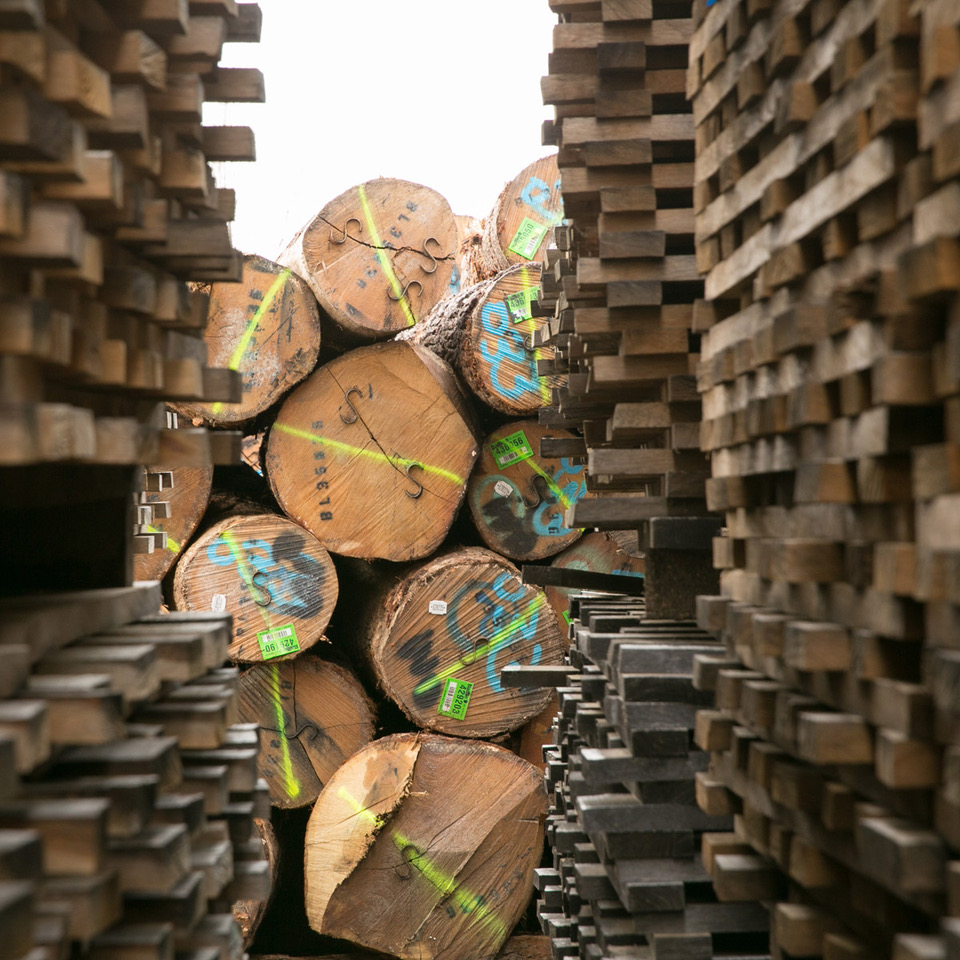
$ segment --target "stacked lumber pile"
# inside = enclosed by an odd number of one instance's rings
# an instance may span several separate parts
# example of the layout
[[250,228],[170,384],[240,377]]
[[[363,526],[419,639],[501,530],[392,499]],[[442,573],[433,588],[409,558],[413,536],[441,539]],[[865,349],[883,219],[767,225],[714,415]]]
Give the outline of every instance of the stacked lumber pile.
[[[553,865],[537,871],[538,913],[543,931],[551,936],[554,956],[675,958],[754,957],[766,954],[767,918],[765,909],[754,903],[718,904],[706,864],[715,852],[714,841],[732,826],[728,811],[700,811],[695,801],[695,777],[707,768],[710,756],[690,744],[697,708],[712,698],[693,687],[694,658],[721,654],[722,646],[690,622],[647,620],[643,600],[624,595],[583,593],[573,596],[570,664],[559,688],[560,710],[555,727],[555,745],[544,749],[552,804],[546,827],[553,852]],[[535,668],[521,667],[503,672],[506,682],[529,683]]]
[[[218,67],[224,42],[257,42],[261,23],[258,5],[232,1],[130,5],[112,0],[50,4],[15,0],[0,13],[0,65],[4,79],[0,144],[0,253],[3,302],[0,347],[4,389],[2,461],[7,465],[70,460],[104,464],[174,462],[182,459],[184,438],[174,437],[153,413],[159,399],[226,401],[236,399],[239,383],[230,370],[209,366],[199,332],[204,323],[208,296],[187,281],[239,280],[241,263],[228,234],[234,207],[233,192],[216,188],[209,161],[254,159],[251,130],[201,125],[202,103],[264,100],[260,71]],[[231,458],[231,439],[193,436],[189,456],[196,462]]]
[[711,454],[708,506],[726,513],[727,536],[714,542],[722,596],[700,598],[698,621],[726,644],[725,661],[713,664],[702,680],[716,689],[717,709],[698,720],[698,744],[714,752],[711,773],[701,783],[704,804],[730,807],[737,816],[728,854],[712,859],[719,897],[770,901],[774,948],[785,955],[837,957],[956,957],[960,914],[956,551],[960,545],[957,523],[957,266],[957,16],[950,4],[880,0],[842,3],[720,0],[706,9],[698,3],[688,81],[697,127],[697,254],[709,299],[698,377],[703,396],[703,448]]
[[[541,422],[581,429],[588,459],[589,486],[609,496],[580,502],[571,513],[571,524],[612,528],[643,526],[642,545],[645,549],[687,550],[692,542],[701,549],[701,568],[710,576],[702,551],[717,525],[677,524],[677,519],[705,517],[703,485],[708,469],[699,449],[699,403],[694,378],[698,347],[694,330],[694,303],[703,294],[693,248],[693,120],[683,94],[688,42],[694,30],[688,6],[644,0],[556,0],[549,5],[558,15],[548,76],[542,79],[543,102],[554,105],[556,119],[545,124],[544,141],[556,144],[566,211],[573,227],[557,232],[562,259],[554,266],[559,292],[550,335],[559,355],[554,369],[567,374],[556,408],[541,413]],[[663,616],[692,616],[661,593],[648,557],[649,600]]]
[[96,958],[122,955],[199,960],[240,960],[271,893],[275,865],[266,786],[257,776],[256,728],[237,723],[236,669],[222,667],[230,637],[229,616],[159,615],[160,591],[156,582],[134,587],[17,597],[0,602],[0,917],[4,934],[0,951],[8,958],[72,956]]

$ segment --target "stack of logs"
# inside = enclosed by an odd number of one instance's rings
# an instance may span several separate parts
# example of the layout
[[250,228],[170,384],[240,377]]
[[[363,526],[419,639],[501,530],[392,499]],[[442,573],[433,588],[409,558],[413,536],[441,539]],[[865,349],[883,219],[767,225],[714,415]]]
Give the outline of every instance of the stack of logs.
[[696,301],[703,293],[693,253],[694,121],[684,95],[687,48],[693,29],[689,4],[642,0],[553,0],[549,5],[561,18],[554,31],[549,77],[542,78],[543,101],[554,105],[556,119],[545,124],[543,141],[557,144],[566,212],[573,225],[557,233],[562,258],[553,266],[561,291],[549,334],[559,354],[557,369],[568,370],[557,410],[541,411],[541,422],[581,429],[588,461],[588,486],[608,495],[581,501],[569,514],[573,526],[640,529],[647,567],[647,599],[652,616],[692,617],[692,597],[717,582],[709,564],[709,539],[718,532],[718,521],[707,517],[703,489],[708,467],[699,449],[700,406],[694,376],[697,358]]
[[700,598],[699,622],[726,643],[728,663],[716,676],[717,711],[702,723],[700,745],[715,752],[705,803],[736,813],[736,854],[713,860],[718,893],[728,898],[771,901],[772,943],[781,954],[872,959],[960,956],[960,772],[957,552],[960,547],[957,458],[960,429],[958,178],[958,70],[956,5],[943,3],[719,0],[707,10],[699,2],[688,77],[697,128],[697,254],[712,312],[698,374],[704,405],[703,446],[712,456],[707,503],[726,514],[727,535],[714,543],[723,596]]

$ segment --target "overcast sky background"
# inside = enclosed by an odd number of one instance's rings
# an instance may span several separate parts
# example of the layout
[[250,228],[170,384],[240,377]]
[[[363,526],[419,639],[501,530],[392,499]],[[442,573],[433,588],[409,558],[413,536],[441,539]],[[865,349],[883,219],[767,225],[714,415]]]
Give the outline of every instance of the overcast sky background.
[[232,228],[235,247],[273,259],[293,234],[335,196],[354,185],[382,175],[416,181],[442,192],[456,213],[482,217],[490,211],[500,191],[525,165],[555,150],[540,144],[541,122],[553,114],[540,100],[539,79],[545,74],[555,18],[545,0],[484,0],[479,5],[452,0],[260,0],[264,18],[260,44],[226,44],[222,65],[258,67],[265,76],[266,104],[208,104],[203,115],[205,124],[251,125],[256,135],[257,163],[213,164],[218,185],[237,189],[237,214]]

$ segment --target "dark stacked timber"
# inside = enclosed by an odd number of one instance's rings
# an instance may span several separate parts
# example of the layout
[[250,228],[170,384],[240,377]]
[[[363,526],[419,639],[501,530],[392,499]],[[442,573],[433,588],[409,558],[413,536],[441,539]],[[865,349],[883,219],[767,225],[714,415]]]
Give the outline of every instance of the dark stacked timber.
[[716,711],[698,717],[698,743],[713,752],[711,778],[701,783],[704,806],[729,805],[737,814],[731,855],[714,857],[713,876],[722,899],[756,898],[781,885],[770,906],[774,948],[786,955],[883,958],[956,957],[960,948],[958,724],[957,453],[960,380],[956,363],[958,271],[957,222],[957,12],[948,4],[890,0],[745,3],[720,0],[707,10],[698,4],[688,80],[697,128],[697,256],[707,284],[699,383],[703,396],[703,448],[711,454],[708,504],[725,513],[728,536],[714,541],[722,597],[701,597],[698,622],[726,643],[725,661],[702,665],[701,687],[716,689]]
[[143,958],[240,959],[272,890],[275,856],[265,782],[257,778],[257,729],[237,722],[236,669],[222,667],[231,635],[229,617],[155,613],[161,600],[157,583],[126,588],[20,597],[3,601],[0,634],[0,851],[0,897],[4,955],[11,958],[73,955],[91,958],[135,954]]
[[[694,657],[717,654],[723,648],[691,622],[647,620],[642,600],[625,596],[576,594],[573,601],[569,675],[558,690],[560,703],[553,746],[545,749],[547,783],[552,802],[546,826],[554,864],[537,872],[538,913],[543,931],[552,937],[554,957],[609,958],[619,957],[666,958],[765,957],[768,916],[759,904],[718,904],[708,870],[712,839],[732,826],[729,810],[700,811],[695,801],[696,779],[708,766],[709,756],[691,744],[697,707],[711,700],[693,686]],[[530,683],[536,667],[504,672],[505,683]]]
[[568,374],[555,409],[541,412],[541,422],[580,429],[583,435],[590,488],[610,495],[577,503],[569,518],[570,526],[641,530],[641,547],[647,554],[647,599],[653,616],[692,617],[692,597],[716,579],[709,566],[709,541],[719,524],[707,516],[703,492],[708,467],[699,449],[700,406],[693,377],[699,346],[693,333],[695,300],[703,294],[694,256],[693,166],[695,126],[683,93],[688,45],[693,29],[689,6],[647,0],[557,1],[550,5],[561,19],[554,33],[549,75],[542,80],[543,102],[555,105],[556,119],[545,126],[544,140],[556,144],[566,213],[573,223],[556,231],[561,257],[553,266],[559,301],[548,331],[558,359],[549,371]]

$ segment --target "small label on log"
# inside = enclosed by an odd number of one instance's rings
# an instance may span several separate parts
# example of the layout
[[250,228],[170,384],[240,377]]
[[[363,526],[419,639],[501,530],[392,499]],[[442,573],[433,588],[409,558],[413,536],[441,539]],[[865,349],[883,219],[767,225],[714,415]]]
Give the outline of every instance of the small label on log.
[[257,637],[263,660],[267,660],[287,654],[299,651],[300,648],[293,623],[281,627],[258,632]]
[[449,678],[445,682],[437,714],[464,721],[474,684],[466,681]]
[[509,465],[533,457],[533,451],[522,430],[490,443],[490,449],[498,467],[502,468]]
[[448,609],[447,602],[442,600],[433,600],[429,602],[428,609],[430,614],[441,615],[445,615]]
[[506,481],[500,480],[495,483],[494,489],[497,494],[502,497],[509,497],[513,491],[513,488]]
[[226,596],[221,594],[216,594],[212,596],[211,603],[211,608],[212,612],[219,613],[225,611],[226,607]]
[[516,323],[532,318],[532,301],[538,299],[540,292],[540,287],[530,287],[507,295],[504,300],[511,322]]
[[550,228],[525,216],[507,250],[531,261],[535,256],[541,244],[548,233]]

